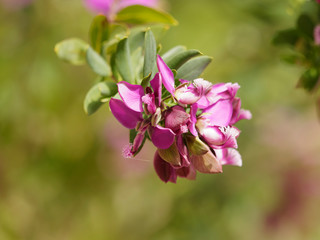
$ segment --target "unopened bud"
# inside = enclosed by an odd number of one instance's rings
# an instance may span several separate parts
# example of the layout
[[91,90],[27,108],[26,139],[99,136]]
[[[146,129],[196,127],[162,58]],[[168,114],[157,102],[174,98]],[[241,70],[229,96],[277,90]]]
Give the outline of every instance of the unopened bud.
[[209,150],[209,148],[204,142],[199,139],[199,137],[196,137],[190,134],[186,134],[188,135],[185,135],[185,140],[190,154],[193,155],[202,155],[206,154]]
[[172,165],[177,167],[181,166],[181,164],[180,155],[175,141],[169,148],[165,149],[158,149],[158,152],[161,158]]
[[157,108],[156,111],[152,116],[151,121],[151,125],[154,126],[155,126],[160,122],[161,118],[161,109],[159,108]]

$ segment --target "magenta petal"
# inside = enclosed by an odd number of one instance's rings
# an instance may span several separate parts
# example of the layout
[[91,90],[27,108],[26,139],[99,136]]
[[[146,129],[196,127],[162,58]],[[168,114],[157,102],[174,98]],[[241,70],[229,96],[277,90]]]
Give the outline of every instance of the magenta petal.
[[216,149],[215,151],[217,158],[223,166],[224,165],[229,165],[242,166],[242,159],[240,153],[236,150],[232,148],[229,148],[225,149]]
[[159,107],[161,103],[162,87],[162,81],[159,73],[157,73],[154,78],[150,81],[150,84],[154,92],[155,100],[156,98],[156,103],[157,107]]
[[[240,133],[240,130],[235,127],[222,127],[218,128],[214,127],[207,127],[207,128],[203,130],[212,129],[216,129],[217,133],[212,133],[212,130],[211,132],[211,136],[206,135],[205,139],[211,148],[215,149],[232,148],[238,148],[237,141],[237,139]],[[223,135],[220,138],[219,133]]]
[[252,115],[250,111],[241,109],[240,110],[241,106],[241,102],[240,98],[234,98],[233,101],[233,112],[232,117],[230,121],[230,125],[232,125],[239,121],[243,119],[248,119],[248,120],[252,118]]
[[178,150],[180,155],[181,162],[181,166],[184,167],[188,167],[190,164],[190,162],[188,158],[188,150],[186,145],[184,144],[183,139],[181,134],[179,135],[177,135],[177,142],[176,140]]
[[111,6],[114,0],[86,0],[85,3],[86,6],[92,11],[98,13],[102,13],[108,15],[110,14],[111,10]]
[[173,132],[178,133],[181,129],[181,127],[185,125],[189,122],[190,116],[185,110],[183,107],[179,106],[175,106],[173,107],[167,111],[165,118],[165,126],[166,128],[170,128]]
[[243,119],[250,120],[252,117],[252,115],[250,111],[248,110],[241,109],[238,117],[238,121]]
[[141,112],[143,111],[142,104],[142,98],[144,95],[144,91],[142,86],[138,85],[133,85],[124,81],[123,81],[117,84],[120,96],[126,105],[131,109],[137,112]]
[[151,140],[156,147],[162,149],[166,149],[170,147],[173,143],[175,138],[175,134],[174,133],[171,129],[167,128],[164,128],[160,126],[156,126],[151,128]]
[[175,83],[174,76],[171,70],[162,59],[158,54],[157,59],[157,64],[160,75],[161,75],[163,84],[168,91],[170,93],[173,95],[175,90],[174,83]]
[[154,157],[154,167],[156,172],[160,179],[166,183],[169,181],[175,183],[176,183],[177,175],[175,169],[167,162],[162,159],[159,154],[157,150]]
[[233,110],[232,102],[229,100],[220,100],[220,101],[205,109],[203,112],[210,115],[205,115],[206,118],[210,119],[210,121],[211,125],[218,126],[225,126],[229,125],[230,121],[232,116]]
[[145,133],[146,129],[142,129],[144,130],[139,131],[136,136],[133,142],[132,150],[132,154],[136,154],[136,153],[139,149],[140,148],[145,136]]
[[122,125],[126,127],[126,128],[133,129],[135,128],[138,122],[142,120],[142,114],[139,112],[134,111],[127,107],[121,100],[112,98],[111,99],[109,103],[109,104],[111,111],[116,118]]
[[211,126],[207,126],[209,127],[204,128],[201,130],[201,134],[204,139],[209,145],[210,146],[219,146],[223,145],[226,141],[226,138],[224,133],[217,127]]
[[198,108],[197,104],[193,104],[192,106],[191,104],[190,111],[190,122],[188,128],[189,126],[189,130],[194,136],[198,136],[198,133],[195,127],[197,121],[196,116],[196,115]]
[[207,108],[207,107],[211,105],[207,97],[206,96],[202,96],[197,102],[198,107],[201,109]]
[[[158,0],[121,0],[116,2],[118,2],[118,4],[117,8],[120,9],[133,5],[143,5],[149,7],[155,7],[157,4]],[[103,0],[105,1],[107,0]]]

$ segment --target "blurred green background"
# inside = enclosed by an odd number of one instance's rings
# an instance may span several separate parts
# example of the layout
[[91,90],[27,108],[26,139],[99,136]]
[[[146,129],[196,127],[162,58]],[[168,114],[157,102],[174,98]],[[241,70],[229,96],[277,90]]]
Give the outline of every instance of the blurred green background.
[[82,107],[84,96],[96,78],[88,67],[77,67],[61,62],[55,55],[53,48],[57,42],[70,37],[78,37],[88,41],[87,31],[93,15],[86,10],[80,0],[35,0],[28,7],[12,9],[4,6],[4,0],[0,4],[0,182],[0,239],[57,240],[84,239],[154,239],[159,240],[190,239],[289,239],[320,240],[320,127],[314,104],[314,99],[295,87],[298,77],[302,70],[282,63],[279,59],[281,52],[270,44],[274,31],[293,26],[296,16],[296,1],[257,0],[170,0],[162,6],[176,17],[180,25],[169,30],[161,42],[165,50],[178,44],[201,50],[204,54],[213,56],[214,60],[205,73],[204,78],[214,82],[237,82],[242,86],[238,94],[242,99],[243,107],[252,111],[254,118],[250,121],[242,121],[236,125],[242,130],[239,140],[239,150],[243,159],[243,167],[224,166],[224,174],[216,175],[198,174],[196,181],[179,179],[177,184],[163,184],[154,173],[152,161],[155,149],[150,143],[136,159],[122,159],[121,151],[128,141],[128,132],[111,115],[106,105],[95,114],[87,118]]

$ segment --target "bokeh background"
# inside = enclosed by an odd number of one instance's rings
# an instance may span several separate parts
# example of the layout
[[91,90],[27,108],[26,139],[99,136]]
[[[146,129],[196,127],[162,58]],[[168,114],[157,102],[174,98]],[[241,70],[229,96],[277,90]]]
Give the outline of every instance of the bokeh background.
[[85,115],[82,106],[85,94],[94,82],[95,76],[87,67],[75,67],[59,61],[53,51],[54,44],[68,37],[78,37],[88,41],[87,31],[93,15],[85,8],[80,0],[0,0],[0,239],[62,240],[139,239],[171,240],[178,239],[262,239],[315,240],[320,239],[320,128],[313,97],[294,87],[302,69],[287,65],[279,60],[281,52],[270,44],[275,31],[292,26],[299,10],[299,1],[293,0],[224,0],[169,0],[161,5],[176,17],[180,25],[171,29],[162,40],[164,50],[179,44],[198,49],[207,55],[213,56],[214,60],[203,76],[213,82],[237,82],[242,86],[238,94],[242,99],[243,107],[252,111],[253,120],[239,122],[237,126],[242,130],[239,140],[239,147],[243,160],[243,167],[224,166],[224,174],[216,175],[198,174],[196,181],[180,179],[177,184],[163,184],[154,173],[152,161],[155,148],[149,144],[136,159],[122,159],[121,149],[128,142],[128,132],[111,115],[106,105],[95,114],[89,117]]

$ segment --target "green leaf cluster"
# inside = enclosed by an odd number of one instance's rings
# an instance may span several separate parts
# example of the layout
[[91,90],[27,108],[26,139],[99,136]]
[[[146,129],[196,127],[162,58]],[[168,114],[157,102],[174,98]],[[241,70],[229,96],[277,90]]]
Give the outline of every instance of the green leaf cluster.
[[302,66],[305,70],[299,79],[297,86],[303,88],[307,91],[312,93],[316,93],[320,85],[320,46],[315,43],[314,32],[315,27],[320,24],[320,5],[315,1],[307,2],[313,6],[308,8],[307,7],[308,11],[302,13],[297,19],[295,26],[289,29],[283,30],[276,33],[273,39],[273,44],[277,46],[286,46],[290,50],[281,58],[288,63]]
[[[177,25],[177,21],[172,16],[167,13],[144,6],[134,5],[121,10],[114,19],[114,21],[110,21],[106,16],[98,15],[93,19],[89,31],[89,43],[77,38],[72,38],[59,42],[55,47],[55,51],[58,57],[63,60],[74,65],[83,65],[87,64],[94,73],[98,75],[100,82],[96,83],[88,92],[84,101],[84,110],[89,115],[95,112],[106,102],[112,97],[117,94],[117,82],[124,81],[134,84],[140,84],[144,87],[148,87],[150,81],[158,71],[156,62],[157,56],[160,52],[162,48],[159,42],[164,33],[172,26]],[[173,70],[177,83],[179,79],[192,80],[200,76],[204,70],[212,60],[211,57],[205,56],[198,50],[188,49],[183,46],[177,46],[161,55],[166,64]]]
[[105,15],[97,15],[92,22],[89,31],[89,43],[77,38],[67,39],[56,44],[55,51],[58,57],[64,61],[76,65],[88,65],[94,73],[98,75],[101,81],[93,86],[88,92],[84,101],[84,110],[89,115],[95,112],[102,105],[117,93],[117,87],[116,83],[123,80],[135,84],[140,84],[143,79],[148,76],[150,77],[156,63],[156,57],[158,46],[156,42],[171,25],[177,25],[177,21],[168,13],[147,7],[138,5],[134,5],[121,10],[111,23]]

